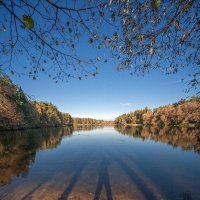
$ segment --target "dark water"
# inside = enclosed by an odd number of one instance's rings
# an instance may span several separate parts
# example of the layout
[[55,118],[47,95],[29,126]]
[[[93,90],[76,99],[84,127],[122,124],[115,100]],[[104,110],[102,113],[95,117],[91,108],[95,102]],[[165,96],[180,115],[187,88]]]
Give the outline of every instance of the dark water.
[[139,127],[119,128],[108,127],[92,129],[90,126],[85,129],[80,129],[72,130],[72,128],[36,130],[5,132],[0,132],[0,200],[46,200],[57,199],[62,200],[66,199],[73,200],[96,200],[100,199],[117,200],[152,200],[156,199],[183,200],[200,200],[200,135],[199,130],[191,129],[169,129],[159,130],[152,127],[147,129]]

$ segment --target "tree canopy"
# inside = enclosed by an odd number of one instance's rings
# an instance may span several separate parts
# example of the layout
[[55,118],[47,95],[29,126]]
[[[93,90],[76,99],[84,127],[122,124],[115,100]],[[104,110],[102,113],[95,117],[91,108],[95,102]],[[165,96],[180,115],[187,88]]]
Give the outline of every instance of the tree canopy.
[[119,116],[115,119],[115,123],[116,125],[125,126],[137,124],[144,125],[151,125],[161,127],[167,126],[165,127],[179,125],[187,127],[199,127],[200,125],[200,98],[199,96],[195,96],[188,100],[182,99],[178,102],[171,105],[162,106],[157,108],[153,110],[147,108],[139,110],[135,110],[134,112],[126,113]]
[[[56,81],[61,80],[67,80],[71,78],[83,79],[89,76],[96,76],[98,73],[98,67],[103,62],[107,62],[111,59],[117,60],[117,71],[129,70],[131,74],[143,74],[152,70],[158,69],[167,74],[175,73],[182,68],[187,68],[188,72],[187,80],[192,88],[198,88],[200,81],[200,69],[199,46],[200,30],[199,9],[200,5],[198,0],[174,0],[170,1],[164,0],[102,0],[98,1],[92,0],[63,1],[47,0],[37,0],[33,1],[23,0],[0,0],[0,24],[2,29],[0,43],[1,41],[0,51],[1,61],[0,68],[3,73],[7,73],[9,71],[13,74],[27,74],[35,80],[40,72],[45,73]],[[80,45],[85,48],[91,48],[98,51],[91,55],[87,55],[87,52],[80,52]]]

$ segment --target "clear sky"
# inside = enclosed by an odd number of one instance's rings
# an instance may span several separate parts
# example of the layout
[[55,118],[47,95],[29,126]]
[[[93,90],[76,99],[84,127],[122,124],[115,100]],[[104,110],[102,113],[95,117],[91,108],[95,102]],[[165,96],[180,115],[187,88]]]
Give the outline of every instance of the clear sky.
[[118,72],[115,65],[105,64],[100,67],[99,75],[95,77],[92,77],[87,80],[72,80],[67,83],[65,82],[61,82],[57,84],[44,75],[40,75],[37,80],[33,80],[27,77],[23,77],[19,78],[15,76],[11,76],[11,79],[16,83],[21,86],[24,91],[38,101],[49,101],[56,105],[61,112],[68,112],[75,117],[91,117],[99,119],[104,119],[108,120],[113,119],[120,114],[142,108],[146,106],[153,108],[175,102],[189,95],[183,91],[188,87],[185,83],[181,82],[181,79],[187,75],[183,71],[174,75],[165,75],[159,72],[154,71],[144,76],[131,76],[128,71]]
[[[101,119],[111,120],[123,113],[132,111],[136,109],[141,109],[145,107],[155,108],[159,106],[176,102],[183,98],[185,98],[189,95],[183,91],[189,87],[180,79],[187,77],[187,71],[182,70],[173,75],[165,75],[158,71],[152,71],[144,76],[131,76],[129,71],[119,72],[116,69],[116,65],[115,61],[101,64],[99,70],[99,75],[95,77],[90,77],[86,80],[79,80],[71,79],[68,83],[64,82],[60,82],[57,84],[43,74],[40,74],[36,81],[26,76],[19,77],[15,76],[10,76],[14,83],[20,85],[25,92],[27,94],[37,101],[47,101],[52,103],[57,106],[60,111],[69,113],[74,117],[89,117]],[[95,56],[96,52],[92,48],[88,47],[88,39],[85,39],[86,44],[78,44],[78,54],[82,57],[86,57]],[[0,38],[4,38],[9,36],[7,32],[1,32]],[[23,55],[19,55],[19,59],[23,62]],[[17,64],[16,68],[20,68],[21,66]]]

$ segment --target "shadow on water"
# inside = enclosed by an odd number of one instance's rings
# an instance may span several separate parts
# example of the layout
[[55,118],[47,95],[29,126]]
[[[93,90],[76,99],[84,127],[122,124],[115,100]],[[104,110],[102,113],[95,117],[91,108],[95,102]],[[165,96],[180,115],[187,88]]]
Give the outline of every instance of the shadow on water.
[[[191,192],[187,191],[186,193],[186,191],[182,193],[174,196],[177,196],[172,199],[179,200],[193,200]],[[167,180],[168,183],[170,183],[170,187],[176,188],[177,190],[181,191],[181,188],[178,188],[178,185],[172,182],[172,180],[170,180],[170,177],[165,176],[165,181]],[[137,160],[136,160],[131,156],[125,153],[122,153],[122,156],[126,156],[130,161],[134,163],[134,165],[137,164]],[[159,172],[157,168],[156,170],[156,174],[155,177],[159,176],[159,173],[162,174],[162,172]],[[145,171],[145,170],[141,168],[141,165],[140,168],[144,173]],[[170,198],[165,197],[164,200],[165,198],[167,199],[171,198],[169,197]],[[199,200],[200,200],[200,198],[198,199]],[[156,199],[155,197],[154,199]],[[167,188],[167,185],[166,186]],[[158,189],[158,186],[157,187]]]
[[[98,176],[99,176],[97,184],[96,189],[93,200],[99,200],[102,192],[103,187],[104,185],[106,193],[107,197],[107,200],[113,200],[112,195],[111,185],[110,182],[108,170],[108,161],[107,159],[103,159],[99,167],[99,171]],[[78,167],[71,179],[67,187],[58,199],[60,200],[64,200],[68,199],[69,196],[77,182],[83,170],[89,161],[90,155],[89,158],[84,159],[83,161]]]
[[135,183],[146,199],[155,199],[155,200],[158,198],[155,195],[146,185],[141,179],[135,171],[131,169],[128,165],[123,162],[120,158],[113,155],[112,156],[112,157],[118,164],[122,169],[128,176],[133,182],[134,183]]
[[89,158],[85,158],[78,166],[78,167],[75,172],[70,181],[67,188],[64,191],[58,199],[59,200],[64,200],[68,199],[69,194],[70,194],[77,182],[85,166],[87,165]]
[[[155,169],[154,167],[157,162],[157,157],[155,163],[149,161],[149,167],[143,164],[148,162],[148,158],[146,158],[139,160],[133,155],[131,149],[128,148],[109,152],[110,148],[105,147],[105,149],[100,149],[110,157],[104,156],[96,150],[96,153],[94,144],[86,143],[90,145],[89,151],[83,150],[84,154],[75,163],[77,164],[71,169],[70,179],[63,177],[66,181],[67,184],[63,190],[58,189],[59,200],[63,200],[70,199],[70,195],[81,179],[84,174],[86,167],[90,161],[94,161],[91,157],[91,147],[95,154],[95,161],[100,162],[98,169],[98,180],[93,191],[95,191],[94,196],[90,199],[99,200],[102,198],[102,193],[105,189],[106,200],[111,200],[115,199],[114,189],[111,185],[109,170],[109,164],[114,161],[114,162],[119,168],[119,173],[123,171],[127,176],[132,184],[137,186],[138,189],[145,199],[152,200],[164,199],[185,200],[200,200],[196,198],[196,194],[193,190],[189,191],[183,190],[182,185],[172,179],[173,173],[171,173],[169,177],[163,172],[162,165]],[[60,128],[54,129],[20,131],[4,134],[0,134],[0,186],[3,186],[11,182],[12,178],[16,176],[24,176],[28,174],[30,165],[35,162],[36,154],[38,150],[57,148],[60,144],[63,137],[72,135],[73,130],[68,127],[64,129]],[[140,127],[130,127],[128,128],[118,128],[117,130],[124,134],[139,138],[143,140],[148,140],[150,139],[171,145],[174,147],[180,146],[185,150],[193,149],[196,152],[200,152],[200,147],[199,132],[195,130],[190,130],[187,134],[179,129],[155,131]],[[22,196],[21,200],[27,200],[32,198],[32,195],[37,193],[52,177],[51,171],[47,176],[41,177],[36,186],[34,186]],[[170,191],[174,191],[178,190],[178,195],[170,194],[166,194]],[[119,185],[123,183],[119,179]],[[127,191],[132,187],[124,189]],[[66,165],[62,168],[66,169]],[[98,144],[101,144],[99,139]],[[82,130],[80,127],[78,131]],[[127,152],[123,151],[130,150]],[[97,156],[102,156],[101,158]]]
[[23,197],[22,196],[21,200],[27,200],[32,197],[30,196],[35,192],[43,185],[47,182],[45,181],[43,181],[40,183],[35,187],[27,194]]
[[[192,196],[190,192],[185,192],[181,194],[179,198],[176,199],[178,200],[193,200]],[[200,200],[200,198],[198,199],[199,200]]]
[[[162,143],[166,143],[174,148],[181,147],[185,151],[192,150],[199,154],[200,152],[200,134],[199,136],[200,130],[193,128],[188,129],[184,128],[173,128],[167,127],[163,129],[156,129],[156,127],[115,127],[116,130],[122,134],[131,136],[135,138],[141,138],[143,141],[151,139],[150,140],[158,141]],[[171,188],[177,188],[173,190],[181,191],[182,187],[174,183],[168,176],[164,176],[165,183],[161,180],[163,176],[163,172],[158,168],[153,176],[155,179],[157,184],[161,183],[165,188],[169,188],[169,182]],[[138,176],[124,163],[120,159],[115,157],[115,161],[120,165],[129,176],[133,180],[135,176],[135,181],[137,185],[141,190],[144,195],[146,189],[143,185]],[[187,191],[183,191],[182,193],[177,194],[166,194],[167,198],[172,198],[176,200],[193,200],[192,193]],[[121,152],[122,156],[126,156],[128,160],[135,164],[137,164],[138,161],[131,156],[124,152]],[[146,195],[147,199],[151,198],[156,199],[150,192],[150,197],[149,195],[148,189]],[[140,166],[140,168],[143,172],[147,171],[145,166]],[[200,200],[200,196],[199,198],[195,200]]]
[[112,192],[110,182],[108,170],[108,159],[107,161],[106,159],[102,161],[100,165],[99,172],[99,177],[95,193],[95,196],[93,200],[99,200],[100,198],[103,187],[104,185],[107,197],[107,200],[113,200],[112,196]]

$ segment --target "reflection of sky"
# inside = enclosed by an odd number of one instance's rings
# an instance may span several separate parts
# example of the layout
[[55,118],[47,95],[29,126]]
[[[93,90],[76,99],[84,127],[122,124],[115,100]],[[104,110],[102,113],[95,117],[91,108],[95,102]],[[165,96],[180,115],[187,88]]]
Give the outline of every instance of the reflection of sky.
[[30,167],[28,174],[24,177],[17,177],[9,184],[0,189],[0,197],[11,200],[17,198],[31,197],[36,199],[40,199],[45,196],[47,198],[58,199],[58,197],[74,197],[79,196],[84,199],[91,199],[100,192],[106,198],[106,194],[97,187],[98,184],[102,184],[108,192],[111,187],[110,195],[115,199],[131,199],[135,198],[140,199],[159,199],[181,199],[183,194],[190,194],[195,200],[200,194],[199,188],[200,182],[200,175],[199,171],[200,165],[200,157],[192,151],[183,151],[179,148],[175,150],[172,146],[149,140],[142,141],[142,138],[135,138],[131,136],[119,134],[117,131],[110,127],[101,129],[97,129],[89,131],[75,131],[71,137],[64,136],[59,146],[53,149],[42,150],[38,151],[34,162]]

